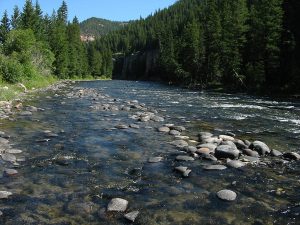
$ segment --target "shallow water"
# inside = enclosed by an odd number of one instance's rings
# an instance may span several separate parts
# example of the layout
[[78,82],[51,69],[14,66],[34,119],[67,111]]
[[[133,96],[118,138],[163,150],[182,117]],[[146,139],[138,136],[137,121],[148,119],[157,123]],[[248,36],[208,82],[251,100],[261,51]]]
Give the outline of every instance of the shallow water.
[[[230,131],[234,133],[241,139],[262,140],[273,148],[284,151],[300,151],[300,103],[295,101],[286,101],[240,95],[233,95],[207,92],[201,93],[148,82],[114,81],[96,81],[94,82],[80,82],[57,92],[51,91],[34,96],[26,103],[46,110],[35,113],[31,117],[13,116],[14,121],[4,120],[0,121],[0,130],[4,131],[12,136],[10,140],[18,148],[23,150],[26,161],[21,163],[18,176],[13,178],[1,177],[0,182],[0,189],[10,191],[14,194],[7,200],[0,200],[0,209],[3,213],[1,223],[7,224],[127,224],[126,220],[119,214],[105,212],[106,207],[111,198],[120,197],[129,200],[129,211],[139,210],[140,214],[135,223],[142,224],[299,224],[300,214],[300,162],[291,162],[284,165],[276,162],[263,166],[248,166],[241,169],[227,169],[223,171],[204,171],[201,167],[209,162],[199,160],[186,163],[179,163],[174,160],[179,153],[178,149],[168,144],[174,137],[159,133],[154,129],[167,122],[185,126],[188,130],[183,134],[195,138],[199,131],[208,131],[218,135]],[[157,110],[159,115],[165,117],[165,123],[152,122],[139,123],[141,129],[110,129],[119,124],[128,124],[136,122],[129,118],[135,111],[126,112],[122,111],[98,111],[90,108],[96,101],[89,97],[76,98],[68,93],[82,88],[91,88],[108,95],[120,105],[126,101],[135,99],[149,107]],[[231,189],[238,193],[237,201],[229,203],[219,200],[215,193],[222,189]],[[193,170],[189,178],[183,178],[173,170],[177,165],[186,165]],[[56,133],[59,137],[50,137],[48,142],[39,142],[45,138],[43,131],[48,130]],[[152,164],[147,163],[150,156],[164,156],[163,162]]]

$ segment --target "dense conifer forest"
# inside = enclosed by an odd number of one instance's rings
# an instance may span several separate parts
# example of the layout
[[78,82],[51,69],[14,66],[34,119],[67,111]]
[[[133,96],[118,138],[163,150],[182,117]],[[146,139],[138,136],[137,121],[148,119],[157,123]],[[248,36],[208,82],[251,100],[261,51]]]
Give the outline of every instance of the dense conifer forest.
[[[2,17],[0,25],[0,77],[2,81],[13,83],[36,77],[53,75],[61,79],[78,77],[83,78],[90,75],[94,77],[104,76],[109,77],[113,76],[117,78],[119,74],[129,71],[126,79],[141,79],[158,80],[185,86],[204,88],[219,87],[229,90],[235,90],[253,92],[294,94],[299,93],[300,79],[300,2],[295,0],[180,0],[167,9],[160,10],[146,18],[133,21],[120,30],[113,31],[99,38],[94,42],[84,43],[80,41],[80,24],[76,17],[69,23],[67,3],[63,2],[60,8],[51,15],[45,15],[37,2],[33,4],[31,0],[27,0],[22,10],[16,7],[11,18],[5,12]],[[147,55],[150,51],[154,54]],[[127,71],[125,66],[130,67]]]

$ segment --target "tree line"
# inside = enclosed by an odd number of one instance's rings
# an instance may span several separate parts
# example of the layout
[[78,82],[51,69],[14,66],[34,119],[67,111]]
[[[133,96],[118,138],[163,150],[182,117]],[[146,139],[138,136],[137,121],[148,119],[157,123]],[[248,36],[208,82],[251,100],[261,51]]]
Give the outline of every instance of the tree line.
[[[299,23],[300,2],[295,0],[180,0],[167,9],[160,10],[146,18],[130,23],[122,30],[113,32],[97,40],[93,45],[104,55],[106,49],[118,56],[129,57],[133,54],[140,52],[146,52],[150,50],[157,50],[159,55],[151,76],[159,77],[161,80],[189,86],[212,87],[224,87],[228,89],[269,92],[273,91],[291,93],[300,91],[300,29]],[[140,65],[131,65],[138,68],[136,77],[142,77],[145,68]]]
[[43,13],[37,0],[34,5],[31,0],[26,0],[22,12],[16,5],[10,18],[5,10],[0,23],[0,81],[4,82],[15,83],[26,80],[44,78],[55,75],[58,79],[79,78],[84,78],[90,75],[97,76],[108,74],[109,72],[102,68],[105,63],[101,64],[101,73],[99,68],[96,73],[93,68],[96,61],[111,61],[111,55],[105,54],[109,59],[101,58],[101,54],[93,51],[93,47],[87,45],[80,40],[80,28],[78,19],[75,17],[70,23],[68,20],[68,7],[64,0],[58,10],[53,12],[50,16]]

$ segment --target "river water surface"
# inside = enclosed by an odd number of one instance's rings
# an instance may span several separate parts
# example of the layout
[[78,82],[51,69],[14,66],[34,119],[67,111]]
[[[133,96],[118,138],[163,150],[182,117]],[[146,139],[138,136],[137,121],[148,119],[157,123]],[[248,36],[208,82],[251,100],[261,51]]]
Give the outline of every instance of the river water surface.
[[[0,120],[0,129],[11,135],[10,141],[15,148],[22,149],[26,162],[20,162],[18,177],[0,177],[0,189],[9,191],[14,194],[6,200],[0,200],[0,209],[3,213],[0,223],[5,224],[128,224],[121,214],[106,213],[107,204],[112,198],[119,197],[129,200],[128,212],[139,209],[140,213],[135,224],[278,224],[300,224],[300,168],[299,161],[285,162],[277,161],[270,157],[265,160],[265,164],[254,166],[249,165],[241,169],[228,169],[221,171],[205,171],[201,168],[209,162],[198,160],[187,163],[176,162],[175,158],[179,153],[178,149],[169,144],[175,137],[157,132],[156,129],[166,123],[181,125],[187,128],[184,134],[196,140],[198,132],[207,131],[219,135],[230,131],[236,134],[239,139],[262,140],[272,148],[287,152],[300,150],[300,103],[295,101],[270,99],[247,96],[193,91],[146,82],[116,81],[97,81],[93,82],[78,82],[58,91],[49,91],[33,95],[25,104],[45,109],[30,116],[13,115],[10,120]],[[157,110],[159,115],[165,118],[165,122],[137,122],[130,118],[137,110],[125,111],[112,111],[94,110],[90,107],[102,100],[88,96],[74,96],[78,91],[86,88],[111,96],[104,100],[120,106],[130,100],[137,100],[150,108]],[[235,202],[225,202],[218,199],[215,193],[222,189],[230,189],[239,194]],[[182,178],[173,168],[179,165],[187,165],[193,171],[188,178]],[[115,125],[137,123],[141,129],[114,129]],[[164,161],[154,164],[148,163],[148,159],[153,156],[162,156]],[[45,129],[58,135],[45,138]]]

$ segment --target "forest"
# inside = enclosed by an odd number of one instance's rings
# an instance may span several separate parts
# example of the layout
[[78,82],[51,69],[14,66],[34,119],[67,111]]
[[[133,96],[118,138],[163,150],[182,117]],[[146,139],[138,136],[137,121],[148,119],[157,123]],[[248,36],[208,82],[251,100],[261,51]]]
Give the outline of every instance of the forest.
[[[27,0],[21,12],[16,6],[10,19],[5,11],[0,24],[0,77],[2,81],[13,83],[36,77],[45,77],[54,76],[60,79],[92,77],[96,78],[101,76],[117,78],[120,73],[128,73],[125,79],[137,79],[156,80],[194,88],[219,88],[227,90],[273,94],[271,93],[300,94],[300,20],[299,16],[300,2],[295,0],[180,0],[167,9],[159,10],[152,15],[129,23],[123,28],[109,33],[100,37],[94,42],[84,43],[80,41],[80,24],[76,17],[69,23],[67,3],[63,1],[61,7],[51,15],[44,15],[37,1],[35,6],[31,0]],[[154,59],[149,59],[148,52],[155,53],[150,55]],[[124,68],[126,62],[130,70]]]

